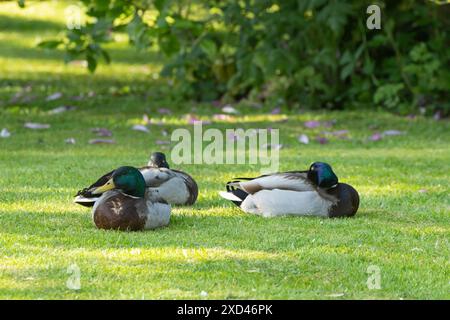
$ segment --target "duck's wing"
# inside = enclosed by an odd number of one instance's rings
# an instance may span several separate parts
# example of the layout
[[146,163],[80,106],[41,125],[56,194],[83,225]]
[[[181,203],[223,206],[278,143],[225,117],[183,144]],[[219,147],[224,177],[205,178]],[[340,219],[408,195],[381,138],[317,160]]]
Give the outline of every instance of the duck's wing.
[[74,202],[81,205],[89,207],[92,207],[99,197],[99,195],[95,195],[91,192],[98,187],[102,186],[110,180],[114,172],[114,170],[112,171],[107,173],[100,178],[94,183],[88,187],[85,188],[81,190],[79,190],[75,196]]
[[171,170],[176,173],[177,176],[183,179],[184,184],[185,184],[188,191],[188,197],[185,202],[184,204],[187,205],[193,205],[197,199],[198,195],[198,186],[195,180],[188,174],[182,171],[173,169]]
[[160,197],[170,204],[177,205],[191,205],[195,203],[198,195],[198,188],[197,184],[193,178],[184,172],[177,170],[165,169],[163,170],[155,169],[143,173],[147,184],[147,189],[159,194]]
[[307,171],[290,171],[286,172],[278,173],[260,176],[255,178],[238,178],[233,181],[227,183],[227,191],[231,191],[228,189],[240,189],[249,194],[254,194],[262,190],[271,190],[276,189],[298,191],[314,191],[315,187],[314,186],[307,176]]
[[177,176],[176,175],[174,171],[170,169],[164,168],[159,168],[147,166],[140,169],[141,172],[144,177],[145,182],[147,187],[158,187],[162,184]]

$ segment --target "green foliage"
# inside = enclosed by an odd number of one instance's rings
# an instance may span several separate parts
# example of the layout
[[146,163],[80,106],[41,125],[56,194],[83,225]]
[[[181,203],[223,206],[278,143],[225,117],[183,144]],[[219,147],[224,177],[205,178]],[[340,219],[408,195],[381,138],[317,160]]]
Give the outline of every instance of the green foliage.
[[378,104],[382,104],[384,106],[389,109],[394,109],[399,106],[401,102],[400,95],[401,91],[405,88],[403,83],[396,83],[394,84],[386,84],[378,87],[375,93],[374,98],[374,102]]
[[109,61],[107,54],[101,47],[102,42],[111,41],[111,32],[128,32],[130,43],[140,49],[155,47],[169,59],[162,71],[163,75],[171,79],[177,95],[200,100],[252,98],[275,100],[277,103],[314,108],[336,108],[372,104],[395,111],[410,112],[419,107],[450,113],[450,108],[446,92],[450,86],[450,70],[444,67],[450,60],[447,16],[450,5],[427,1],[404,0],[395,2],[379,1],[382,17],[381,30],[369,30],[366,26],[368,4],[363,2],[310,0],[260,1],[241,0],[199,1],[160,0],[156,1],[123,1],[83,0],[87,15],[95,19],[79,30],[68,31],[65,45],[68,61],[84,55],[91,71],[95,70],[97,60],[102,57]]

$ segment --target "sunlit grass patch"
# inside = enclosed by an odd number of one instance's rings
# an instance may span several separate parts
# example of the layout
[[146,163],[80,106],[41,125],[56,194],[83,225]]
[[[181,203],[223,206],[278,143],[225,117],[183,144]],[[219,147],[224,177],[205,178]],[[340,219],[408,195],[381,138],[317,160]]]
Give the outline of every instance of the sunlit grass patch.
[[[58,26],[64,23],[64,2],[31,3],[35,11],[20,10],[14,2],[0,4],[0,16],[16,22],[0,30],[0,129],[7,128],[11,133],[10,138],[0,138],[0,298],[100,299],[119,298],[130,299],[187,298],[191,299],[298,298],[392,298],[448,298],[449,260],[449,224],[448,173],[450,169],[449,130],[448,120],[436,121],[419,117],[410,119],[370,109],[344,112],[316,112],[282,109],[280,114],[270,114],[274,106],[265,105],[257,108],[245,102],[235,106],[241,114],[215,118],[224,111],[207,103],[174,101],[166,97],[167,83],[153,76],[162,67],[155,52],[137,52],[127,46],[126,36],[112,46],[113,63],[110,67],[101,65],[95,75],[88,74],[82,64],[63,65],[61,52],[46,52],[35,47],[37,37],[58,36]],[[150,232],[124,232],[97,230],[92,222],[90,210],[71,203],[74,193],[105,172],[123,164],[139,166],[146,164],[150,152],[159,149],[168,153],[174,144],[156,145],[157,140],[169,141],[171,132],[179,127],[194,130],[189,123],[189,114],[212,123],[204,129],[267,128],[280,129],[280,170],[306,169],[312,161],[320,160],[330,162],[341,180],[354,185],[361,194],[361,206],[355,218],[333,220],[291,217],[268,219],[245,214],[217,196],[226,182],[237,176],[254,176],[260,174],[258,165],[186,165],[181,167],[194,176],[199,185],[200,195],[194,207],[174,207],[170,226]],[[89,140],[96,137],[91,128],[104,127],[112,131],[115,145],[90,145]],[[68,267],[75,263],[81,271],[81,290],[72,290],[67,287]],[[369,290],[367,267],[377,265],[381,271],[381,290]],[[329,142],[323,145],[316,141],[316,136],[333,130],[348,130],[348,140],[327,134]],[[384,137],[381,141],[370,141],[372,133],[393,129],[403,131],[401,135]],[[132,125],[142,124],[144,113],[152,120],[148,134],[131,130]],[[306,128],[304,121],[335,121],[332,127]],[[47,130],[32,130],[24,128],[25,121],[51,124]],[[48,111],[62,105],[76,106],[75,110],[52,116]],[[310,144],[301,144],[298,139],[299,134],[308,134]],[[62,98],[47,102],[47,96],[61,91]],[[172,114],[159,114],[159,108],[170,108]],[[67,138],[75,138],[75,144],[66,144]],[[13,99],[18,93],[24,94],[17,101]],[[29,26],[38,21],[35,31]]]

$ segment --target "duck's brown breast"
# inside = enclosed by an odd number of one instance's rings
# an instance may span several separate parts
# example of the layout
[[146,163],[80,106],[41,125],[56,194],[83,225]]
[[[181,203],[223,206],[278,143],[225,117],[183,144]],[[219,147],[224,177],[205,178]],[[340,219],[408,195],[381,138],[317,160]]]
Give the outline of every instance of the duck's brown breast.
[[145,225],[146,219],[138,214],[136,207],[136,201],[140,201],[140,199],[131,198],[123,194],[119,193],[103,202],[98,205],[93,215],[95,225],[101,229],[106,229],[123,230],[134,231],[143,230]]

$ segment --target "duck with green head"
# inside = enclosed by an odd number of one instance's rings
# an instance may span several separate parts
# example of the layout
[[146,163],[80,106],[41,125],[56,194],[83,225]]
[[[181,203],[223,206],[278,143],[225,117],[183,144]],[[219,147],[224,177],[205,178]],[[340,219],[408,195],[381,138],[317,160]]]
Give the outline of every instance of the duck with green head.
[[[154,152],[151,155],[147,166],[138,169],[144,177],[146,187],[150,188],[169,204],[176,205],[194,205],[198,196],[198,186],[194,179],[188,174],[180,170],[170,169],[164,153],[160,152]],[[104,175],[91,185],[81,190],[76,194],[74,202],[81,205],[89,207],[93,206],[98,199],[98,195],[91,192],[111,179],[114,170]]]
[[355,216],[359,206],[359,195],[353,187],[344,183],[339,183],[338,179],[329,164],[322,162],[314,162],[307,171],[291,171],[266,175],[255,178],[239,178],[226,184],[227,192],[219,192],[222,197],[233,202],[245,212],[270,217],[288,215],[309,215],[327,217]]
[[110,179],[106,181],[103,185],[96,187],[92,190],[92,195],[101,195],[93,207],[93,219],[95,224],[98,228],[105,229],[125,230],[134,231],[152,229],[169,225],[170,219],[171,207],[153,191],[148,189],[144,178],[141,172],[134,167],[124,166],[113,171]]

